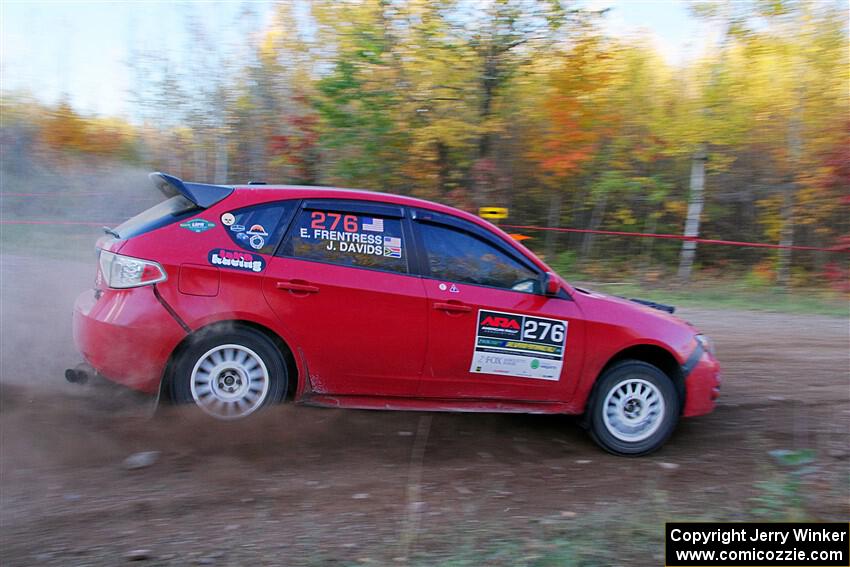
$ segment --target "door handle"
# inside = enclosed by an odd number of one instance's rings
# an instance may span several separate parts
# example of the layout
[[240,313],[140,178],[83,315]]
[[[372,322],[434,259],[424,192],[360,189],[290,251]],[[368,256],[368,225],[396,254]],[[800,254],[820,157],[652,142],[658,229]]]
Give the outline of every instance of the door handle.
[[458,313],[471,312],[473,308],[468,305],[460,303],[448,303],[438,302],[434,304],[434,308],[439,310],[443,310],[449,312]]
[[291,281],[276,281],[276,289],[305,293],[319,293],[319,287],[305,282],[299,283],[296,279]]

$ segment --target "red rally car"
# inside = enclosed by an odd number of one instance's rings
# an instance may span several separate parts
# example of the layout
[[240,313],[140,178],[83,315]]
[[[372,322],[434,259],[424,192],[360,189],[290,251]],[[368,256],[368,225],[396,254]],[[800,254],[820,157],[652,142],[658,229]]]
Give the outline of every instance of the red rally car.
[[653,306],[573,287],[500,229],[476,216],[442,205],[395,195],[329,188],[261,185],[224,186],[187,183],[161,172],[150,177],[168,199],[107,232],[97,243],[99,260],[94,289],[80,295],[74,307],[74,339],[87,363],[65,373],[72,382],[95,373],[139,391],[166,396],[176,403],[191,403],[217,419],[238,419],[284,399],[316,405],[351,408],[583,414],[592,436],[605,450],[624,455],[646,454],[663,445],[680,418],[712,412],[721,379],[710,341],[688,324]]

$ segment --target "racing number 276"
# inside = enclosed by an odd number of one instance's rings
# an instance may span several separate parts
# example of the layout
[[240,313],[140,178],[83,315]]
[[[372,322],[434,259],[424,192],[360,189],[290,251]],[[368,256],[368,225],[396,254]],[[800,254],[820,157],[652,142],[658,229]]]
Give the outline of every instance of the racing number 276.
[[550,341],[554,343],[561,343],[564,339],[565,326],[560,323],[551,323],[546,321],[529,319],[525,321],[523,335],[524,339],[529,340]]
[[[311,229],[329,230],[333,231],[336,230],[342,220],[342,227],[344,232],[358,232],[358,217],[354,215],[343,215],[339,213],[314,211],[311,215]],[[331,223],[330,228],[325,224],[329,222]]]

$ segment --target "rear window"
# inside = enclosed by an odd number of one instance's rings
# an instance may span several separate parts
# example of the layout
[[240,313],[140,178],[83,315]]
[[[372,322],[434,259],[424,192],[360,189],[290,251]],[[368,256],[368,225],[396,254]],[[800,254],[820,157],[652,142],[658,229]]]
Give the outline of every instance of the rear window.
[[131,218],[118,226],[114,230],[121,238],[126,239],[149,232],[190,216],[201,208],[181,195],[176,195],[154,206]]
[[238,246],[248,251],[266,254],[273,254],[287,227],[294,211],[296,202],[292,201],[280,201],[252,206],[227,212],[221,215],[221,222],[233,242]]

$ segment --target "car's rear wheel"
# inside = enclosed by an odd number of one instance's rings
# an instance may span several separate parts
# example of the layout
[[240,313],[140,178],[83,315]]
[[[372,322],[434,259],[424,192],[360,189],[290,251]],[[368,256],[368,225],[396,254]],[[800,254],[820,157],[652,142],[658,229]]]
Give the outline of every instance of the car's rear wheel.
[[637,456],[650,453],[661,447],[671,435],[678,421],[680,402],[675,386],[669,377],[656,367],[642,361],[626,360],[613,366],[600,377],[588,407],[590,432],[594,440],[606,450],[615,454]]
[[171,380],[172,399],[179,404],[194,404],[207,414],[218,419],[229,420],[244,418],[265,406],[279,402],[286,391],[288,378],[285,364],[278,348],[269,338],[254,329],[237,327],[222,331],[205,333],[193,340],[179,356]]

